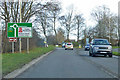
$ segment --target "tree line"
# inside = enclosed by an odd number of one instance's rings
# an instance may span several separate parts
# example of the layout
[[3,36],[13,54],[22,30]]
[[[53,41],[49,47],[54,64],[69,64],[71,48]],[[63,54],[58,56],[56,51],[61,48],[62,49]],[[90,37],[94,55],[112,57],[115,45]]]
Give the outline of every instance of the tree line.
[[[34,37],[30,38],[30,47],[31,49],[35,47],[42,46],[44,45],[44,41],[46,38],[47,43],[50,44],[57,44],[62,43],[65,39],[69,40],[71,36],[69,35],[71,34],[77,37],[77,41],[79,42],[82,35],[82,39],[80,40],[84,40],[87,38],[91,39],[96,37],[97,38],[107,38],[112,43],[114,43],[113,40],[117,40],[118,39],[118,35],[117,28],[118,30],[117,23],[117,16],[109,11],[111,10],[105,6],[100,6],[94,9],[91,14],[92,18],[97,22],[96,26],[92,27],[87,27],[85,23],[85,19],[82,13],[76,14],[74,14],[74,9],[72,8],[66,11],[69,11],[67,12],[62,15],[61,16],[62,10],[61,2],[52,0],[53,1],[43,2],[45,3],[33,1],[35,2],[33,2],[28,0],[28,2],[22,2],[21,13],[22,11],[22,22],[31,22],[33,25],[33,36]],[[10,22],[20,22],[20,6],[19,0],[16,2],[1,2],[0,5],[0,11],[1,9],[0,16],[2,24],[2,49],[4,53],[9,52],[11,52],[11,44],[8,40],[7,33],[7,23]],[[22,38],[22,50],[26,50],[26,46],[27,40],[26,38]],[[15,44],[15,51],[19,51],[19,39],[16,40],[18,40]],[[85,44],[85,41],[81,41],[81,42]]]
[[92,27],[91,26],[88,30],[87,28],[87,34],[86,32],[87,37],[91,39],[94,38],[103,38],[108,39],[109,42],[113,44],[111,45],[118,45],[119,40],[118,33],[118,16],[110,11],[110,8],[109,8],[104,5],[103,6],[99,6],[94,9],[93,10],[91,14],[92,17],[95,22],[97,23],[96,26]]

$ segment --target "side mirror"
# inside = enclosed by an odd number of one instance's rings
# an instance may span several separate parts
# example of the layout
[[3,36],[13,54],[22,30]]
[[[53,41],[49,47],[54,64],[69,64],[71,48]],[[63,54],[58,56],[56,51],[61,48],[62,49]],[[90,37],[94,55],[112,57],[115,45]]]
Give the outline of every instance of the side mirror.
[[110,44],[111,46],[111,43]]

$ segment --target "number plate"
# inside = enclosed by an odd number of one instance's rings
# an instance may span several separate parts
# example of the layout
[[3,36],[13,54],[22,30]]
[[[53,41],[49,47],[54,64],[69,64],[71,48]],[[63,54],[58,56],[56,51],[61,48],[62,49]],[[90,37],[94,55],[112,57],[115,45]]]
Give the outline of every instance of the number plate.
[[106,52],[99,52],[102,53],[108,53]]

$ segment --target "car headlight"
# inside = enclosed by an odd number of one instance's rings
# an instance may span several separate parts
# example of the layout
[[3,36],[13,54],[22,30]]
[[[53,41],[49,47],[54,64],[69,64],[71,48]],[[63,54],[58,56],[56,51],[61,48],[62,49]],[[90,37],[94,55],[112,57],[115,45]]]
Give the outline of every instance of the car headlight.
[[99,47],[95,46],[97,47],[94,47],[95,50],[99,49]]
[[108,49],[112,49],[112,46],[109,46]]

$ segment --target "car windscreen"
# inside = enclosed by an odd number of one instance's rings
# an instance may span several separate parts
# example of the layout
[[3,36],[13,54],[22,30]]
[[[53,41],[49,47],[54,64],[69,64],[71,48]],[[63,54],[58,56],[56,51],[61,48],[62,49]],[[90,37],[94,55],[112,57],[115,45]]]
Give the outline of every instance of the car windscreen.
[[66,44],[69,45],[73,45],[70,43]]
[[88,46],[89,46],[89,44],[85,45]]
[[109,45],[109,42],[106,40],[95,40],[94,43],[96,45]]

